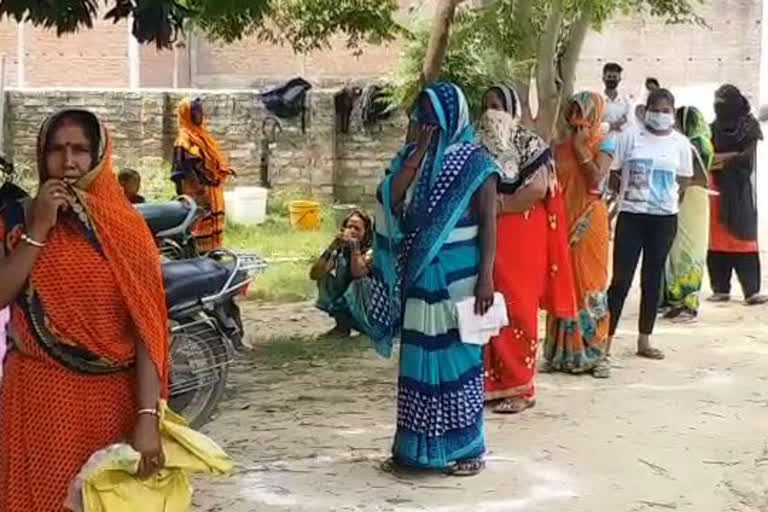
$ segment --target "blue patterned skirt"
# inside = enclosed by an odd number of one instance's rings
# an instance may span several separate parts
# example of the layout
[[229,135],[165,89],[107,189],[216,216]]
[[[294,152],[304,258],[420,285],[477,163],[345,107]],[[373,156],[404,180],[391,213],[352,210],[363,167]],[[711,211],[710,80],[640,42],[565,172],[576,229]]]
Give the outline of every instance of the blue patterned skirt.
[[417,281],[410,286],[405,298],[403,325],[401,336],[400,371],[398,387],[397,428],[393,449],[393,457],[399,464],[434,469],[443,469],[458,461],[481,457],[485,451],[483,419],[484,404],[482,346],[461,343],[454,307],[455,303],[473,295],[479,269],[478,227],[473,223],[465,221],[459,223],[449,236],[438,255],[426,268]]

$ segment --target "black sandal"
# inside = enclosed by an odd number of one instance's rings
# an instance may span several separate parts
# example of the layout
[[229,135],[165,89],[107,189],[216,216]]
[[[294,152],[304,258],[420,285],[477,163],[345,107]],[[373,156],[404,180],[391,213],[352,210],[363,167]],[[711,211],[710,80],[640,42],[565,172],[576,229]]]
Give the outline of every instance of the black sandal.
[[400,468],[401,470],[401,465],[396,462],[394,458],[391,457],[380,463],[379,468],[382,472],[390,474],[395,474]]
[[492,409],[492,413],[510,415],[515,414],[519,414],[535,406],[537,402],[533,399],[527,399],[518,397],[516,398],[503,399],[501,402]]
[[755,294],[745,299],[745,301],[748,306],[762,305],[768,303],[768,296],[759,294]]
[[469,459],[456,462],[445,470],[446,474],[450,476],[463,477],[469,477],[476,476],[485,469],[485,461],[480,458],[475,459]]

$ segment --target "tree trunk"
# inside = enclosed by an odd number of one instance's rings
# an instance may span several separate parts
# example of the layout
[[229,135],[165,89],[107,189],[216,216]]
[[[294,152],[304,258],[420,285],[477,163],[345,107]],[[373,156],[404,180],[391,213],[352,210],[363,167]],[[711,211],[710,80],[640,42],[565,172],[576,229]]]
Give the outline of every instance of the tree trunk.
[[436,10],[435,18],[432,26],[430,39],[422,72],[421,81],[423,86],[438,79],[440,75],[440,70],[445,56],[451,25],[453,21],[457,6],[464,0],[439,0]]
[[591,23],[592,17],[591,12],[585,9],[581,14],[572,27],[565,48],[560,64],[560,75],[562,82],[562,90],[564,98],[570,98],[574,92],[575,72],[583,45]]
[[[562,83],[560,99],[561,109],[564,108],[568,100],[574,93],[575,73],[580,55],[586,36],[591,25],[592,16],[589,10],[585,9],[580,15],[571,28],[568,38],[565,44],[565,49],[560,61],[559,72]],[[558,116],[557,127],[557,136],[562,136],[567,128],[564,121],[563,116]]]
[[560,92],[557,82],[557,72],[555,60],[558,40],[563,22],[563,16],[564,0],[553,0],[550,13],[541,36],[538,49],[536,69],[537,73],[538,111],[536,126],[538,133],[548,141],[554,136],[556,121],[560,105]]
[[513,84],[520,97],[521,118],[520,122],[527,128],[535,130],[536,124],[532,111],[530,101],[531,75],[533,71],[533,66],[527,70],[527,79],[516,80]]

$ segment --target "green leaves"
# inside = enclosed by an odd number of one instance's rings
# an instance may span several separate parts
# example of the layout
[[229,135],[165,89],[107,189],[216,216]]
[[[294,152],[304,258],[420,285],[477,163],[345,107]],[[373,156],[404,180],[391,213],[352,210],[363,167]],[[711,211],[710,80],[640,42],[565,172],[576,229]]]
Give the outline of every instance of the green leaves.
[[160,48],[170,47],[188,23],[200,28],[213,39],[231,42],[248,35],[254,35],[271,42],[290,45],[298,53],[326,47],[337,33],[344,33],[348,47],[359,48],[364,42],[379,43],[392,39],[401,30],[393,18],[398,6],[396,0],[101,0],[1,0],[0,5],[0,16],[7,15],[18,21],[26,21],[36,26],[56,29],[58,34],[74,32],[81,28],[91,28],[101,8],[107,5],[108,11],[105,18],[118,22],[133,16],[133,34],[142,43],[154,43]]
[[0,15],[6,15],[19,22],[25,20],[37,26],[43,26],[47,28],[56,28],[58,34],[75,31],[82,26],[90,28],[99,6],[98,0],[1,0],[0,5]]
[[[553,57],[538,55],[539,45],[552,9],[553,0],[486,0],[481,8],[460,10],[455,19],[442,71],[443,78],[452,80],[463,86],[473,106],[477,107],[480,100],[479,96],[490,84],[500,82],[522,82],[526,84],[538,62]],[[557,43],[554,57],[559,68],[563,58],[578,38],[577,22],[585,12],[594,30],[600,30],[605,22],[620,14],[643,12],[666,19],[669,23],[705,23],[694,10],[704,0],[565,0],[563,19],[555,34],[548,34],[547,37],[556,37]],[[418,24],[413,30],[404,51],[396,78],[396,97],[405,107],[414,98],[430,32],[425,24]],[[573,77],[555,77],[562,85]]]

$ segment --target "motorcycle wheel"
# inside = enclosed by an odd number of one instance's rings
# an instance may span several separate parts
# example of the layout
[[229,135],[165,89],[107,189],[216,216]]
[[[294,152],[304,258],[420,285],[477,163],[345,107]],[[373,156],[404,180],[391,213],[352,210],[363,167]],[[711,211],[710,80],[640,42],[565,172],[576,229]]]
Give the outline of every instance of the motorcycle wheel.
[[208,326],[198,325],[175,333],[171,341],[170,366],[169,405],[171,409],[184,417],[192,428],[198,428],[208,422],[211,416],[221,400],[225,390],[228,373],[228,365],[231,360],[225,342],[219,335],[211,336],[211,330]]

